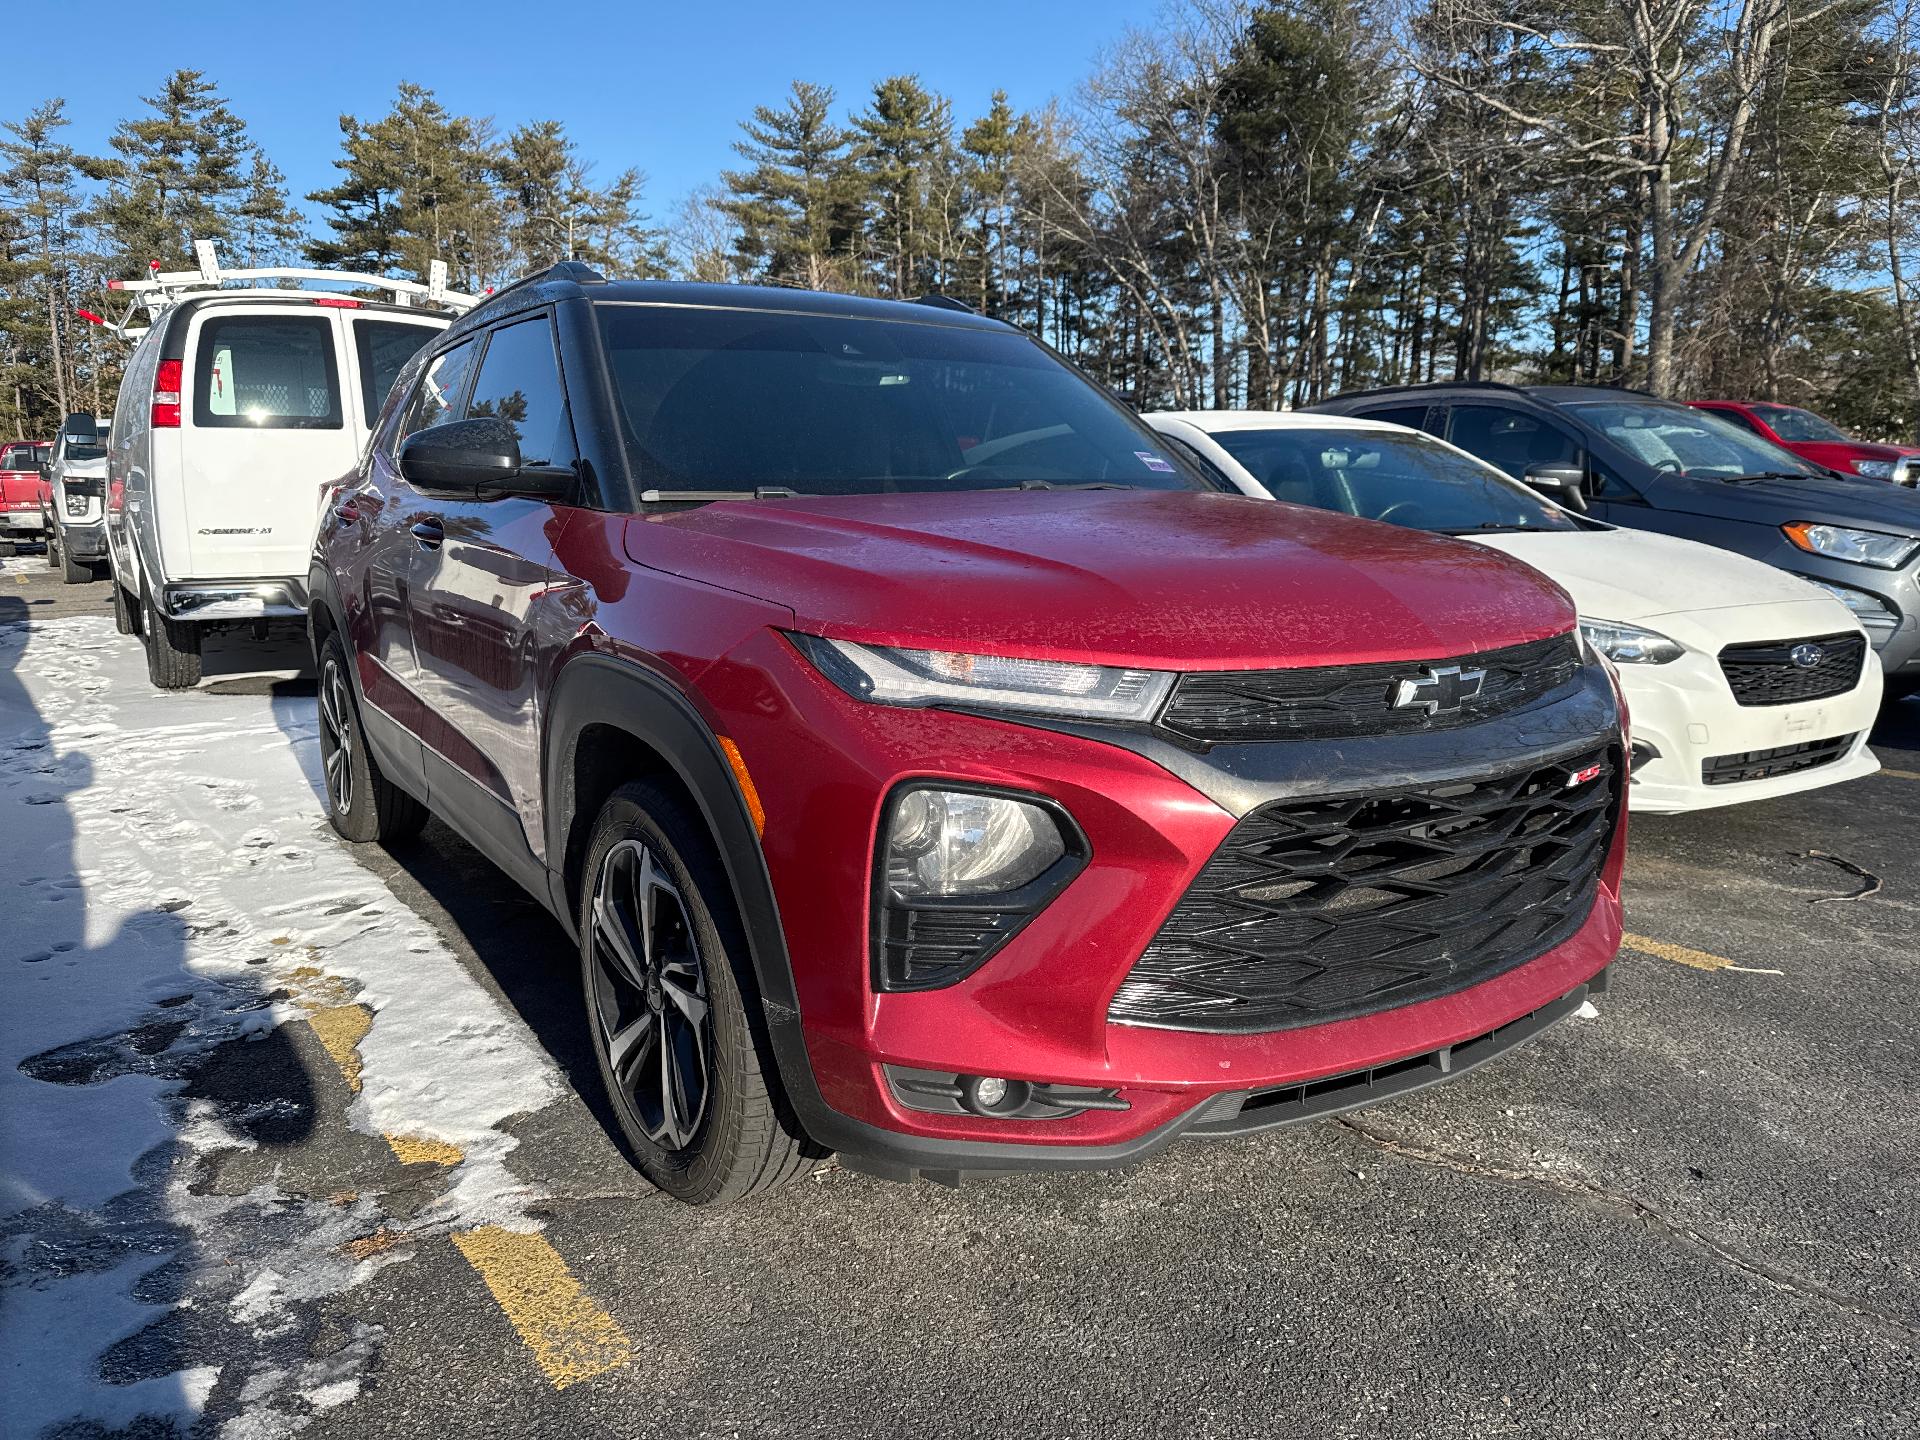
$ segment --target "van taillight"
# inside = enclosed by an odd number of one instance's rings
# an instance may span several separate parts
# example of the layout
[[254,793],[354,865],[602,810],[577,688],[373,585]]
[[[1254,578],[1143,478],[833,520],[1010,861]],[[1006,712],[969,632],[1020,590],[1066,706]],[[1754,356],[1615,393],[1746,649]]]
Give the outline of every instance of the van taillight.
[[158,365],[153,388],[150,423],[153,428],[179,428],[181,424],[181,398],[182,362],[177,359],[162,359]]

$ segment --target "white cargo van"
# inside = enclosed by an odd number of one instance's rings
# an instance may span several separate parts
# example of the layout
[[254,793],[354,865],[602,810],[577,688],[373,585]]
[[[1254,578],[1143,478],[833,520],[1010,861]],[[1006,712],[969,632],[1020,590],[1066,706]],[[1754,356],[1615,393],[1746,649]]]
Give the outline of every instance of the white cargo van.
[[[434,285],[317,271],[279,269],[220,272],[209,245],[201,244],[201,270],[118,284],[140,296],[153,318],[130,359],[113,418],[108,448],[106,527],[117,624],[145,639],[150,679],[163,690],[190,687],[200,680],[200,640],[208,627],[239,625],[264,635],[267,621],[306,617],[305,577],[324,487],[354,469],[392,381],[416,350],[472,300],[444,291],[437,265]],[[288,281],[376,288],[397,298],[394,303],[356,298],[339,290],[278,288]],[[220,288],[235,281],[274,281],[277,288]]]

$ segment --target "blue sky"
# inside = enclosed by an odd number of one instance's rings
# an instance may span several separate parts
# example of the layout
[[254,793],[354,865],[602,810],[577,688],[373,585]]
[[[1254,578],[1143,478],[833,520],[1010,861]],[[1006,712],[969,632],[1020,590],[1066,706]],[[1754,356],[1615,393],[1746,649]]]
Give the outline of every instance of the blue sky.
[[[75,147],[100,151],[113,127],[174,67],[200,68],[213,78],[264,149],[286,171],[295,200],[334,181],[341,112],[371,119],[384,112],[402,79],[428,86],[455,112],[492,117],[502,133],[529,119],[559,118],[604,179],[631,163],[649,174],[647,210],[664,218],[683,195],[736,161],[730,147],[754,104],[778,101],[795,78],[833,85],[843,102],[862,103],[874,80],[905,71],[953,98],[962,123],[985,108],[994,87],[1005,88],[1017,109],[1069,97],[1100,51],[1128,25],[1150,23],[1160,0],[965,0],[960,4],[695,0],[674,4],[534,4],[479,0],[453,6],[228,4],[165,6],[101,0],[75,7],[23,0],[7,27],[15,64],[1,118],[13,119],[42,97],[65,95]],[[39,90],[16,83],[22,74],[41,76]]]

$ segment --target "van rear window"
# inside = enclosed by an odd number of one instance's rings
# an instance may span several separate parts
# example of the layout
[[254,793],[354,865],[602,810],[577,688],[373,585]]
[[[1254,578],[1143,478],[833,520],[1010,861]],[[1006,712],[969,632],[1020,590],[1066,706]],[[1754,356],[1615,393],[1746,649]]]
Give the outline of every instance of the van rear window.
[[436,328],[424,325],[356,318],[352,323],[358,358],[364,422],[370,428],[374,425],[388,393],[400,372],[425,343],[438,333]]
[[321,317],[235,315],[208,319],[199,333],[194,385],[194,424],[202,428],[341,429],[343,416],[331,320]]

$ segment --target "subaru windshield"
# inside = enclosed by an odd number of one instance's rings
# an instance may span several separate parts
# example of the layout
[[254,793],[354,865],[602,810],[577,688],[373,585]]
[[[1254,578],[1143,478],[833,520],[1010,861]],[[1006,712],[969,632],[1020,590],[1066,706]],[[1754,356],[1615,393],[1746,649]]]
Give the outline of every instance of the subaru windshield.
[[767,311],[609,302],[595,306],[634,474],[646,498],[702,500],[732,495],[772,497],[1069,488],[1214,489],[1104,391],[1019,333],[952,325]]
[[1655,470],[1701,478],[1722,479],[1825,477],[1829,472],[1730,422],[1706,412],[1658,402],[1625,399],[1569,404],[1583,420]]
[[1434,439],[1411,432],[1289,427],[1220,430],[1209,434],[1277,499],[1428,531],[1460,534],[1520,530],[1569,531],[1583,528],[1570,514],[1486,465]]

